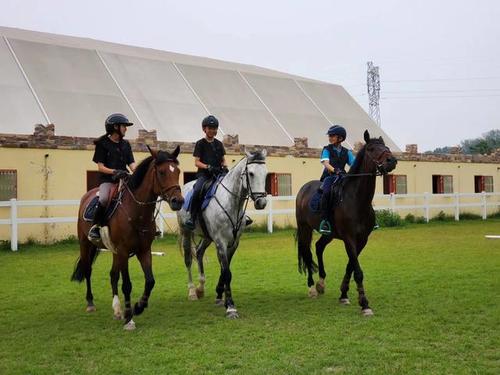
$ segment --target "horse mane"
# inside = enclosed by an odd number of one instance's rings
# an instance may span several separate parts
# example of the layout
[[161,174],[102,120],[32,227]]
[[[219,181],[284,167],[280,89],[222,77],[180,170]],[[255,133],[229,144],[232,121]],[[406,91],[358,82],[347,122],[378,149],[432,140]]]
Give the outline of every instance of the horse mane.
[[356,155],[354,164],[350,167],[348,174],[356,174],[361,172],[361,167],[366,153],[366,149],[367,145],[371,143],[374,144],[379,144],[386,145],[381,137],[379,138],[371,138],[360,150]]
[[159,150],[157,154],[157,158],[155,159],[151,156],[148,157],[141,161],[139,165],[136,168],[134,172],[130,177],[128,181],[128,185],[130,189],[134,190],[138,188],[141,184],[148,170],[150,164],[152,160],[155,160],[155,165],[159,165],[163,163],[168,161],[172,161],[179,165],[178,159],[172,158],[170,154],[165,151]]

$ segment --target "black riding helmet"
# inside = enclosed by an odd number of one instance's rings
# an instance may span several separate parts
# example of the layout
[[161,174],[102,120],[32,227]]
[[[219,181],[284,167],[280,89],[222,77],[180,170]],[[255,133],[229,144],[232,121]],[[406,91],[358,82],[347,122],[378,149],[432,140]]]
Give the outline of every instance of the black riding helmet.
[[212,115],[208,115],[210,116],[205,117],[202,122],[202,129],[206,127],[213,128],[217,128],[219,127],[219,123],[218,119],[214,116]]
[[108,134],[112,134],[115,130],[114,126],[117,125],[122,125],[129,126],[133,125],[133,123],[129,121],[127,117],[124,115],[119,113],[115,113],[108,116],[105,121],[105,125],[106,133]]
[[330,127],[327,132],[327,135],[337,135],[343,138],[343,140],[345,140],[347,135],[346,132],[345,128],[339,125],[334,125]]

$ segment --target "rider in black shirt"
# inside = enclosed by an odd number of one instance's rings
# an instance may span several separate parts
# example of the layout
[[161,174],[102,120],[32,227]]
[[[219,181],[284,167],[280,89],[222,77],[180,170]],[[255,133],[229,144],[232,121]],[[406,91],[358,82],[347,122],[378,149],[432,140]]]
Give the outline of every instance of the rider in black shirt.
[[215,138],[217,134],[219,123],[215,116],[210,115],[202,120],[202,128],[205,134],[205,137],[196,142],[193,154],[195,158],[195,165],[198,169],[197,174],[197,180],[194,186],[192,199],[190,207],[191,217],[184,223],[187,228],[193,230],[195,227],[196,219],[199,212],[202,200],[200,192],[206,181],[211,179],[222,173],[227,173],[227,167],[225,159],[225,150],[222,142]]
[[99,201],[95,213],[93,223],[88,236],[91,241],[96,241],[100,240],[100,235],[99,228],[105,224],[105,210],[108,203],[110,191],[113,185],[122,177],[127,176],[127,165],[133,172],[136,166],[130,143],[124,139],[127,127],[133,125],[123,114],[116,113],[111,115],[106,119],[105,124],[106,134],[94,141],[95,149],[93,160],[98,166],[99,174]]

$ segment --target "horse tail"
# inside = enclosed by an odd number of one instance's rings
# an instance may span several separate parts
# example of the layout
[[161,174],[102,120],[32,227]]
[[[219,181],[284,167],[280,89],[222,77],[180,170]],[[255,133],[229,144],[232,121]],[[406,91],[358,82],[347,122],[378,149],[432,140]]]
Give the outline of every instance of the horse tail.
[[73,273],[71,277],[71,281],[82,282],[87,274],[90,270],[96,258],[99,253],[99,251],[95,246],[91,246],[89,256],[84,259],[80,256],[77,260]]
[[312,273],[316,273],[318,268],[316,263],[314,262],[311,250],[312,230],[310,227],[304,224],[298,223],[297,226],[297,230],[295,235],[295,239],[298,244],[298,267],[299,273],[305,273],[309,271]]

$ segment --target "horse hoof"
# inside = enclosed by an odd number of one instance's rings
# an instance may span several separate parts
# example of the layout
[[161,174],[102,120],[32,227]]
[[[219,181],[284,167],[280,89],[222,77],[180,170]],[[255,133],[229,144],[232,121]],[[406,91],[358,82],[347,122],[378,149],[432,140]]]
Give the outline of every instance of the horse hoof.
[[374,314],[372,310],[373,309],[367,308],[362,310],[362,315],[366,317],[371,316],[375,315]]
[[131,319],[128,323],[124,324],[123,329],[127,331],[131,331],[136,329],[136,326],[134,321],[132,320]]
[[325,292],[325,285],[323,281],[323,283],[317,282],[315,287],[317,292],[320,294],[324,294]]
[[224,307],[224,300],[222,299],[216,299],[215,301],[215,305],[217,306]]
[[86,312],[90,313],[93,312],[97,311],[96,310],[96,307],[93,305],[89,305],[88,307],[87,305]]
[[189,289],[188,298],[188,300],[193,301],[198,300],[198,297],[196,292],[195,289]]
[[308,296],[311,298],[317,298],[318,296],[318,292],[315,286],[313,286],[309,289],[308,294]]
[[350,305],[350,300],[347,298],[340,298],[339,301],[340,304],[348,306],[346,305]]
[[204,296],[204,289],[202,289],[196,288],[196,295],[198,299],[203,298]]
[[239,315],[236,309],[234,308],[228,308],[226,311],[226,317],[229,319],[235,319],[239,318]]

